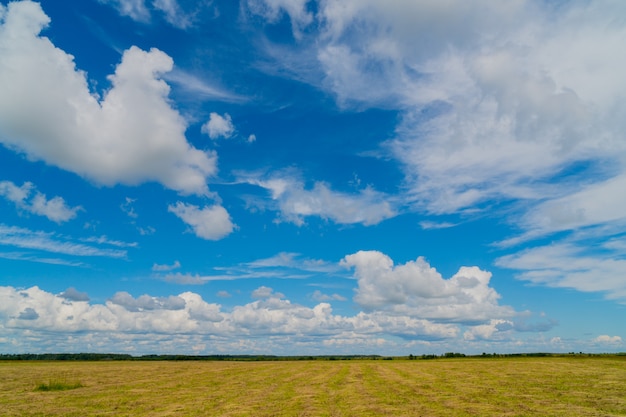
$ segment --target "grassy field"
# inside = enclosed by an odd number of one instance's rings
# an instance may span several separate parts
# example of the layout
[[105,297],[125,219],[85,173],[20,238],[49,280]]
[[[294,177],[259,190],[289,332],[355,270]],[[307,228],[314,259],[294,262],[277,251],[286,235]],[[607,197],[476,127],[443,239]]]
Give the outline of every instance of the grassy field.
[[0,416],[465,416],[626,416],[626,358],[612,357],[578,358],[441,359],[437,360],[236,362],[28,362],[15,361],[0,362]]

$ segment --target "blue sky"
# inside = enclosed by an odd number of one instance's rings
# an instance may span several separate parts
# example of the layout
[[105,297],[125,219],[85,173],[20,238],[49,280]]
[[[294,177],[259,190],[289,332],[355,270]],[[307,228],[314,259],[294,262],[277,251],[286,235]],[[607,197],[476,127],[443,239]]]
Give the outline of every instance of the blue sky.
[[549,1],[277,0],[133,0],[1,1],[0,17],[0,352],[98,352],[216,354],[417,354],[449,352],[624,352],[626,288],[626,56],[626,13],[620,1]]

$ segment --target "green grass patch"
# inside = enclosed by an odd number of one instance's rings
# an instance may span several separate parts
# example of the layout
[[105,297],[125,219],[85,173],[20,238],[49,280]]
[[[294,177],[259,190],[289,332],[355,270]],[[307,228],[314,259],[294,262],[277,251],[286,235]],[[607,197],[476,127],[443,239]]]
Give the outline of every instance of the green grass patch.
[[35,391],[45,392],[50,391],[60,391],[71,390],[83,387],[84,385],[80,382],[76,381],[70,382],[64,379],[51,379],[47,382],[41,382],[35,387]]

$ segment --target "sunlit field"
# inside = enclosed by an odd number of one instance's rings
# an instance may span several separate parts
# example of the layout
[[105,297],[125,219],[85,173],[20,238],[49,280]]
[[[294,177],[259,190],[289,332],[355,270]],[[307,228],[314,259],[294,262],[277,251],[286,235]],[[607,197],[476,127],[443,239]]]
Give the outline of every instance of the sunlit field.
[[267,362],[222,362],[218,361],[144,362],[66,362],[14,361],[0,362],[0,416],[333,416],[619,416],[626,415],[626,357],[549,357],[545,358],[481,358],[417,360],[287,361]]

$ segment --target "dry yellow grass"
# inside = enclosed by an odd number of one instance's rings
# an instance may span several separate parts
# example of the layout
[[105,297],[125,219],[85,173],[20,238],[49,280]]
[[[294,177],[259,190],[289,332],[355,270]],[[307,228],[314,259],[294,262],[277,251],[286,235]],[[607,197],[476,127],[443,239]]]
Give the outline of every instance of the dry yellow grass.
[[[0,415],[7,416],[399,416],[626,416],[626,360],[612,357],[592,358],[534,358],[365,361],[213,362],[0,362]],[[35,387],[50,380],[82,384],[79,388],[60,391],[37,391]]]

